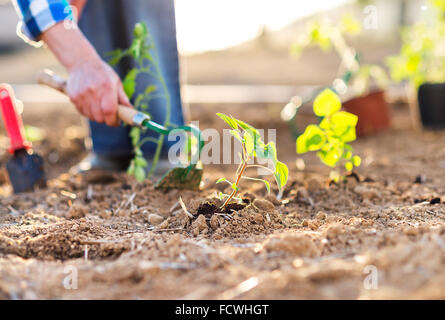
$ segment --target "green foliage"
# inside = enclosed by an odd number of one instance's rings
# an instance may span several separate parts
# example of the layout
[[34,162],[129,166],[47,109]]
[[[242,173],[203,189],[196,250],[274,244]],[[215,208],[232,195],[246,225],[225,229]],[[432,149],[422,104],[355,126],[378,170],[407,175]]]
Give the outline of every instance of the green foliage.
[[399,55],[389,57],[387,61],[392,79],[397,82],[404,80],[409,80],[412,85],[417,88],[422,84],[428,82],[436,83],[439,82],[445,82],[445,57],[444,53],[445,41],[445,2],[442,0],[428,0],[430,10],[428,10],[429,14],[420,21],[414,25],[402,28],[401,33],[403,43]]
[[45,136],[44,132],[40,129],[40,128],[28,125],[25,125],[24,128],[24,135],[26,140],[30,142],[34,142],[43,140]]
[[[360,157],[352,154],[353,149],[348,143],[356,140],[356,127],[358,120],[357,116],[341,110],[341,102],[338,96],[329,89],[327,89],[318,95],[314,102],[313,110],[316,115],[323,117],[319,125],[309,125],[303,134],[299,136],[296,142],[297,153],[305,153],[311,151],[318,151],[318,156],[324,164],[334,169],[343,161],[346,171],[352,171],[354,167],[360,166],[361,162]],[[335,181],[340,178],[340,174],[335,174]]]
[[[264,183],[269,193],[270,191],[270,184],[267,180],[245,176],[246,169],[250,167],[259,167],[271,172],[274,177],[280,192],[286,184],[288,179],[288,167],[277,159],[277,150],[274,142],[264,143],[258,130],[246,123],[242,121],[222,113],[217,113],[218,116],[229,125],[231,135],[242,144],[242,153],[240,154],[241,162],[236,172],[235,182],[232,182],[224,178],[219,179],[217,183],[225,182],[231,185],[233,191],[227,198],[223,206],[224,208],[239,190],[239,186],[241,179],[260,181]],[[253,158],[270,160],[273,165],[273,170],[265,166],[259,165],[249,165],[248,163]]]
[[[109,53],[109,61],[110,65],[115,66],[125,57],[129,57],[135,61],[136,67],[130,70],[122,81],[125,92],[130,99],[133,99],[135,108],[144,113],[150,115],[148,111],[150,103],[153,99],[161,98],[165,100],[167,112],[166,119],[164,125],[168,125],[170,114],[170,97],[162,74],[159,67],[156,49],[154,42],[145,24],[143,23],[137,23],[134,28],[133,36],[133,40],[129,48],[124,50],[120,49],[115,50]],[[147,177],[145,168],[149,165],[143,156],[141,149],[142,145],[148,142],[155,143],[157,146],[156,152],[152,161],[152,165],[148,177],[154,172],[158,161],[164,138],[162,135],[157,139],[149,137],[141,140],[141,134],[143,129],[136,127],[130,129],[130,137],[135,155],[127,171],[129,175],[134,175],[138,181],[142,181]],[[160,84],[160,90],[156,84],[148,86],[143,92],[136,95],[137,80],[140,75],[149,76]]]
[[376,84],[379,88],[385,88],[388,84],[388,78],[384,69],[376,65],[360,65],[356,50],[347,44],[346,36],[355,36],[360,34],[362,30],[360,22],[355,19],[351,14],[344,14],[337,24],[328,19],[315,20],[308,23],[306,32],[301,35],[291,47],[291,52],[297,59],[306,47],[315,46],[326,52],[335,50],[341,59],[342,63],[346,70],[344,74],[341,78],[343,84],[350,88],[357,95],[362,95],[369,89],[371,82]]

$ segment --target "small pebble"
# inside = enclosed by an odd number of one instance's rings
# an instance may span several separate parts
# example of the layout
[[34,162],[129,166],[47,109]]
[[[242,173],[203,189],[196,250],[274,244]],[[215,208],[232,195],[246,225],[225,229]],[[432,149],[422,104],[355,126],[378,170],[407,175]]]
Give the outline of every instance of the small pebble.
[[148,219],[149,223],[152,225],[159,225],[165,219],[161,216],[156,214],[149,214]]

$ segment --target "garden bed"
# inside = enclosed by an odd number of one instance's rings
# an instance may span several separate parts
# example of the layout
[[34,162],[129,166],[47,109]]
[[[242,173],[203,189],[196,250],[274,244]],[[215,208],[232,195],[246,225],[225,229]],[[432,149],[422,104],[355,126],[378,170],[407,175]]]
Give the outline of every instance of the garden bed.
[[[444,298],[445,277],[443,271],[445,260],[445,208],[441,201],[445,199],[445,159],[444,132],[415,133],[409,129],[408,108],[395,108],[393,129],[375,136],[360,139],[352,145],[364,161],[358,171],[358,179],[350,177],[346,185],[328,184],[327,179],[329,173],[312,154],[301,156],[295,154],[295,142],[288,132],[287,125],[278,121],[280,109],[261,105],[215,107],[198,105],[192,108],[193,119],[199,119],[202,129],[211,127],[221,131],[225,126],[214,113],[223,112],[248,121],[257,128],[277,128],[278,157],[289,166],[289,181],[280,200],[267,193],[262,183],[245,183],[241,193],[243,204],[234,206],[223,212],[214,209],[220,205],[216,196],[223,186],[214,184],[218,178],[234,175],[234,165],[212,165],[205,167],[203,190],[198,192],[172,190],[166,193],[155,190],[149,181],[139,183],[124,174],[98,177],[83,177],[62,173],[85,154],[81,138],[85,134],[75,113],[67,114],[53,127],[45,140],[34,145],[47,161],[50,180],[48,189],[26,194],[12,196],[2,170],[0,183],[0,298],[98,298],[121,299],[141,298],[158,299],[205,299],[228,298],[276,299],[343,298]],[[44,129],[57,122],[37,115],[25,116],[25,121]],[[73,267],[77,268],[78,277],[77,290],[67,290],[63,282]],[[378,285],[375,290],[364,285],[370,265],[378,270]],[[181,196],[188,213],[178,203]],[[1,158],[2,168],[7,159],[6,155]]]

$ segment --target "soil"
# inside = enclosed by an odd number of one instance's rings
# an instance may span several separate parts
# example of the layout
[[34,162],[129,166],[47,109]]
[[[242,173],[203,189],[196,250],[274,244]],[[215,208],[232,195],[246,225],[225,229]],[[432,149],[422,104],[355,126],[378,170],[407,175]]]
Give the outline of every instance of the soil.
[[[13,196],[5,172],[0,173],[0,299],[82,299],[86,298],[115,299],[370,299],[408,298],[412,299],[445,298],[445,225],[445,179],[445,132],[416,133],[409,128],[408,107],[393,106],[393,124],[391,129],[380,134],[360,139],[354,143],[355,150],[364,160],[355,177],[350,177],[347,184],[328,184],[328,169],[324,168],[314,155],[295,155],[295,143],[286,124],[279,121],[279,106],[252,105],[246,106],[207,106],[197,105],[192,108],[193,118],[200,119],[201,128],[223,129],[223,123],[215,116],[215,112],[224,112],[248,121],[258,128],[277,128],[279,158],[289,165],[290,179],[280,200],[275,197],[276,186],[269,195],[261,183],[247,183],[241,186],[241,204],[233,204],[223,212],[219,212],[220,201],[216,196],[222,187],[214,183],[222,176],[229,178],[234,174],[235,165],[210,165],[205,167],[202,191],[157,191],[151,181],[139,183],[124,174],[113,174],[100,178],[67,174],[68,168],[87,154],[82,140],[86,133],[75,113],[59,114],[43,118],[34,114],[25,115],[25,122],[49,130],[44,140],[34,144],[35,150],[45,157],[49,179],[48,189]],[[77,290],[65,289],[66,281],[75,269],[78,277]],[[371,270],[376,277],[376,286],[367,286]],[[9,155],[2,149],[2,169]],[[188,212],[178,202],[180,197]]]

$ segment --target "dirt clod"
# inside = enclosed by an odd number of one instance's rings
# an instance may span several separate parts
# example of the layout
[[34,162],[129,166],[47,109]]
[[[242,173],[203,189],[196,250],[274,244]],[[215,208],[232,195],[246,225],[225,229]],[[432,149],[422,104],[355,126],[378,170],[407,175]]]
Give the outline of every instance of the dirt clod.
[[364,199],[371,200],[377,197],[378,197],[378,195],[377,191],[368,187],[360,185],[358,185],[353,189],[355,193],[356,193],[362,196]]
[[164,221],[164,217],[161,216],[157,214],[149,214],[148,216],[148,220],[151,225],[155,225],[155,226],[160,224],[160,223]]
[[305,182],[305,187],[311,194],[315,192],[316,192],[322,188],[322,185],[318,179],[312,178],[306,181]]
[[302,235],[291,233],[286,233],[280,235],[269,238],[263,245],[264,249],[270,252],[275,252],[279,251],[288,253],[294,255],[306,257],[313,257],[319,255],[320,251],[311,236],[307,235]]
[[253,206],[258,209],[262,211],[269,212],[274,210],[275,208],[274,204],[271,202],[265,199],[255,199],[253,202]]
[[75,205],[71,206],[67,214],[67,218],[70,219],[79,219],[85,217],[87,210],[83,207],[78,205]]
[[205,216],[201,214],[202,215],[199,215],[197,219],[193,222],[191,227],[193,235],[196,236],[197,236],[202,233],[206,233],[209,231]]

